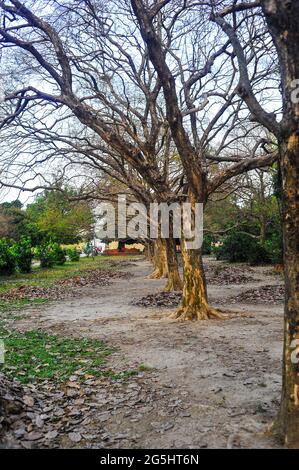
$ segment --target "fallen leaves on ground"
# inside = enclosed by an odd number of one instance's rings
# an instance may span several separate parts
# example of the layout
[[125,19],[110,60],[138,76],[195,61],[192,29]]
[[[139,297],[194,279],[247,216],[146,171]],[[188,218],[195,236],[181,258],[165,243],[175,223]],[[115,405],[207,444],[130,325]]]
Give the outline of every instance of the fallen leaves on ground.
[[242,284],[250,283],[258,280],[249,274],[254,271],[248,265],[240,266],[226,266],[222,264],[213,264],[211,265],[205,266],[205,272],[208,283],[212,285],[219,285]]
[[11,300],[30,299],[35,299],[40,298],[52,300],[60,300],[68,298],[78,297],[81,294],[74,288],[90,286],[93,287],[107,286],[111,284],[111,280],[130,277],[132,275],[126,272],[100,269],[96,269],[94,270],[88,270],[76,276],[60,280],[54,285],[50,287],[23,285],[13,288],[6,292],[0,295],[0,299],[9,301]]
[[77,276],[72,276],[74,277],[64,279],[58,282],[59,287],[60,286],[80,287],[87,286],[107,286],[111,284],[111,279],[128,278],[132,276],[129,272],[116,271],[111,271],[100,269],[94,269],[96,270],[91,270],[81,275]]
[[182,295],[182,291],[168,292],[163,291],[154,294],[150,294],[139,299],[134,299],[132,302],[133,305],[144,307],[159,307],[172,308],[178,306],[181,300]]
[[224,304],[239,303],[264,304],[274,305],[283,303],[284,299],[284,294],[285,290],[283,285],[266,285],[255,289],[251,289],[244,292],[238,295],[225,300]]
[[[149,376],[140,372],[137,377],[126,380],[111,381],[107,379],[100,381],[95,378],[89,378],[82,382],[78,383],[78,378],[75,374],[64,386],[59,387],[48,381],[38,385],[32,384],[25,386],[18,382],[10,380],[0,373],[0,447],[9,448],[50,448],[73,447],[98,448],[118,446],[119,441],[130,446],[140,438],[135,427],[146,418],[153,433],[162,434],[172,429],[175,425],[176,419],[185,419],[190,416],[189,405],[186,399],[187,393],[184,387],[173,396],[173,384],[158,384],[154,374]],[[78,385],[76,396],[69,396],[67,392],[71,383]],[[122,429],[120,423],[126,420],[126,430]]]

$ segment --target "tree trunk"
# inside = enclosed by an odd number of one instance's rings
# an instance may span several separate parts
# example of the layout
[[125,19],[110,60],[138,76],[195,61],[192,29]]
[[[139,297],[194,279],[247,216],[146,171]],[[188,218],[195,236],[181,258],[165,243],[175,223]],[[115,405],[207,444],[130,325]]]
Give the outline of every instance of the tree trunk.
[[167,238],[169,239],[165,239],[166,249],[167,260],[168,280],[166,286],[164,290],[167,291],[174,291],[181,290],[183,286],[179,272],[178,260],[177,260],[175,239],[171,238]]
[[154,256],[153,258],[154,270],[152,274],[147,277],[150,279],[158,279],[163,277],[167,278],[168,276],[167,260],[166,253],[166,247],[165,240],[160,239],[162,238],[157,238],[154,243]]
[[154,263],[154,242],[151,240],[149,240],[145,242],[145,251],[144,249],[145,256],[148,261],[152,263]]
[[201,253],[201,249],[187,249],[184,239],[181,240],[181,245],[184,273],[184,282],[182,299],[180,307],[177,311],[170,315],[170,318],[182,320],[206,320],[212,318],[224,318],[217,310],[212,308],[208,303],[205,273],[204,272]]
[[298,179],[299,135],[294,133],[284,142],[280,145],[281,155],[281,161],[283,188],[283,217],[284,225],[283,229],[284,241],[285,290],[286,288],[285,298],[284,335],[283,376],[282,398],[279,419],[280,430],[284,439],[285,445],[290,448],[299,448],[299,291],[298,258],[299,245],[298,241],[299,225],[299,219],[298,196],[296,189]]
[[283,380],[281,406],[278,423],[286,446],[290,448],[299,448],[299,362],[299,312],[298,242],[299,224],[298,192],[297,188],[299,160],[299,94],[298,90],[299,68],[299,0],[262,0],[263,11],[277,50],[280,68],[283,103],[283,117],[279,136],[280,164],[282,176],[283,230],[284,246],[285,294],[284,325]]

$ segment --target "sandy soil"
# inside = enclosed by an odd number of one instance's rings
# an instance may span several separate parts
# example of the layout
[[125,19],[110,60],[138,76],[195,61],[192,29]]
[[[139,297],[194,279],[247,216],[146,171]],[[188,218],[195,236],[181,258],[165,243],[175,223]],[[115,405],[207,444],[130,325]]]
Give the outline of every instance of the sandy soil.
[[[133,369],[144,363],[146,370],[126,383],[119,383],[111,388],[100,388],[92,398],[94,406],[98,411],[89,422],[86,438],[78,447],[163,448],[276,448],[281,446],[267,430],[278,410],[280,392],[282,344],[282,305],[258,305],[234,304],[225,306],[238,313],[230,320],[177,323],[168,319],[169,309],[145,308],[130,305],[132,300],[162,289],[166,280],[150,280],[145,278],[151,271],[151,265],[141,259],[126,268],[134,277],[127,279],[114,280],[110,287],[82,288],[80,298],[54,302],[26,311],[26,317],[16,322],[17,328],[41,328],[52,332],[75,336],[86,336],[102,339],[119,350],[109,358],[113,367]],[[278,283],[278,277],[268,274],[266,268],[256,268],[250,273],[255,279],[245,285],[209,286],[210,302],[217,307],[217,300],[223,307],[223,299],[230,298],[250,288]],[[64,447],[75,446],[66,440]]]

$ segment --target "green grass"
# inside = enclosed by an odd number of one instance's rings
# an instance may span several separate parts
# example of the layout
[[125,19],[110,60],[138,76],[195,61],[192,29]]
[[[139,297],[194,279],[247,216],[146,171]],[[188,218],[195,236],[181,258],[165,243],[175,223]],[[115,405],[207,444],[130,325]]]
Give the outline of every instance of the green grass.
[[95,377],[100,377],[107,376],[113,379],[117,379],[130,376],[136,374],[136,371],[125,371],[121,373],[117,373],[112,370],[107,370],[105,367],[106,358],[113,352],[113,348],[108,348],[102,341],[93,339],[83,338],[67,338],[54,335],[50,335],[44,332],[38,331],[19,332],[15,330],[10,331],[0,326],[0,339],[3,339],[5,344],[5,363],[1,369],[4,374],[11,378],[16,378],[23,383],[35,382],[47,379],[57,383],[67,381],[70,376],[77,374],[83,381],[85,374],[91,375]]
[[[39,381],[47,379],[59,383],[64,382],[72,375],[78,374],[83,380],[86,373],[95,377],[109,377],[116,380],[136,375],[139,371],[127,370],[120,373],[109,369],[105,366],[107,356],[111,354],[113,350],[105,345],[102,341],[85,338],[69,338],[51,335],[40,331],[19,332],[6,326],[7,320],[14,320],[20,318],[20,312],[28,306],[48,302],[44,297],[35,299],[0,300],[0,339],[4,339],[6,351],[5,363],[0,370],[9,377],[16,378],[23,383]],[[120,269],[122,261],[129,261],[130,257],[104,256],[93,259],[85,257],[78,262],[68,262],[64,265],[46,269],[35,267],[30,274],[17,274],[7,277],[0,277],[0,293],[4,293],[13,288],[21,285],[40,286],[45,287],[55,285],[59,280],[82,274],[88,270],[100,268],[110,270]]]

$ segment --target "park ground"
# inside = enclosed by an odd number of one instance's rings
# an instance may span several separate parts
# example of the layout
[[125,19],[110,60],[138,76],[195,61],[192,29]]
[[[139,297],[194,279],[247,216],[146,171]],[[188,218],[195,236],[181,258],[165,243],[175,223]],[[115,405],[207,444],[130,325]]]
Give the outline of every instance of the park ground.
[[229,319],[179,323],[167,318],[175,306],[176,294],[160,296],[166,279],[150,280],[151,265],[142,257],[131,258],[102,257],[77,263],[41,273],[36,267],[32,275],[3,280],[0,289],[1,327],[7,350],[7,361],[2,371],[7,377],[18,377],[6,399],[8,407],[6,422],[2,423],[2,445],[8,447],[43,448],[67,447],[78,448],[278,448],[281,444],[269,430],[279,408],[282,346],[282,278],[269,267],[251,267],[244,265],[231,265],[211,259],[205,259],[209,282],[209,296],[211,304],[231,311]]

